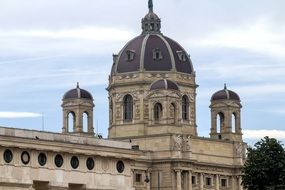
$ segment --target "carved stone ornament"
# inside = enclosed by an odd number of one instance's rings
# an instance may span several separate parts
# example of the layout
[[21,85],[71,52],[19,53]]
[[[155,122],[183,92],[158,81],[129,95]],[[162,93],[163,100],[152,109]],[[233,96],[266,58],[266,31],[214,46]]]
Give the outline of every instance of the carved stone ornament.
[[122,96],[122,94],[116,94],[116,101],[117,101],[121,100]]
[[121,113],[120,106],[116,106],[116,118],[119,119],[120,119]]
[[171,149],[178,151],[189,151],[191,147],[190,135],[189,137],[189,135],[185,136],[181,135],[174,135],[173,138],[173,148]]
[[243,148],[243,144],[241,143],[237,143],[236,145],[235,143],[235,148],[237,157],[243,157],[244,153]]
[[145,104],[144,107],[144,119],[148,119],[149,117],[149,111],[148,104]]
[[136,105],[135,114],[135,118],[138,119],[140,118],[140,105]]
[[190,94],[188,95],[189,99],[190,102],[194,102],[195,100],[195,95],[194,94]]
[[156,91],[152,91],[146,95],[146,98],[153,98],[162,97],[166,97],[166,96],[168,97],[179,98],[181,97],[179,93],[166,90],[167,91],[163,90],[158,91],[160,92]]
[[174,135],[173,138],[174,145],[173,146],[173,150],[182,150],[182,136],[180,135]]

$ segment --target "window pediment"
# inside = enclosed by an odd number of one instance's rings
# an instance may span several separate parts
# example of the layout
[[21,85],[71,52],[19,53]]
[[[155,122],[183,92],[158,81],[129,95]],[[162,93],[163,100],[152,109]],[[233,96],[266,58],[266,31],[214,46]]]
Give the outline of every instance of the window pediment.
[[126,53],[126,59],[124,60],[131,62],[129,61],[133,61],[135,58],[135,50],[127,50]]
[[162,60],[163,58],[161,50],[157,48],[156,48],[152,50],[153,54],[153,59],[156,60]]
[[180,61],[185,62],[187,60],[187,56],[185,52],[181,50],[180,51],[176,51],[177,54]]

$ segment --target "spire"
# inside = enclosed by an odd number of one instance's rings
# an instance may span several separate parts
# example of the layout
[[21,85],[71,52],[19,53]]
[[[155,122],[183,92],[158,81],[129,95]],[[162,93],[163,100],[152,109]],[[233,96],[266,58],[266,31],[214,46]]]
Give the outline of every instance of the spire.
[[224,90],[227,90],[227,86],[225,82],[224,85]]
[[148,5],[149,11],[147,15],[142,19],[142,26],[143,34],[158,33],[160,33],[161,24],[161,20],[160,19],[153,11],[153,0],[148,0]]
[[148,3],[149,12],[153,12],[153,1],[151,0],[149,0]]
[[77,82],[77,84],[76,88],[79,88],[79,82]]

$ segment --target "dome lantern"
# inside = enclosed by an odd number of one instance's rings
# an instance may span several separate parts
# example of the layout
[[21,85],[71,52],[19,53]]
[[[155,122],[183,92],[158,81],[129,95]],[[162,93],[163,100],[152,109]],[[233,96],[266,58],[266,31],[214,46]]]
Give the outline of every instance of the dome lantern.
[[160,19],[153,11],[153,1],[151,0],[149,0],[148,3],[149,12],[148,13],[142,20],[142,26],[143,34],[156,33],[160,33],[161,24],[161,20]]

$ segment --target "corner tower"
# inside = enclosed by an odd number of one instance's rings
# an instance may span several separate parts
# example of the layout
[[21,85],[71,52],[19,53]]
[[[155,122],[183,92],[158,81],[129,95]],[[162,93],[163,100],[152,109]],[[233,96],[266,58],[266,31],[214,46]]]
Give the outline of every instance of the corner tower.
[[242,141],[241,117],[241,110],[242,106],[240,103],[240,99],[237,93],[227,89],[226,83],[224,89],[214,93],[211,99],[211,106],[210,104],[211,112],[211,130],[210,137],[216,139],[236,141]]
[[109,114],[110,118],[109,133],[109,138],[125,138],[149,135],[166,134],[185,134],[197,136],[196,123],[196,91],[195,74],[191,60],[189,55],[182,46],[175,41],[165,36],[161,32],[161,21],[157,14],[154,13],[152,0],[149,0],[148,5],[149,11],[142,20],[142,33],[138,36],[128,42],[119,53],[118,55],[113,55],[113,64],[109,80],[109,85],[107,89],[109,93]]
[[[87,91],[79,87],[79,83],[77,83],[76,89],[72,89],[65,93],[62,100],[63,118],[63,125],[62,132],[65,133],[70,133],[82,135],[94,136],[93,119],[93,108],[94,106],[92,94]],[[86,123],[84,123],[84,117],[86,117]],[[84,128],[84,124],[87,125],[85,130]]]

